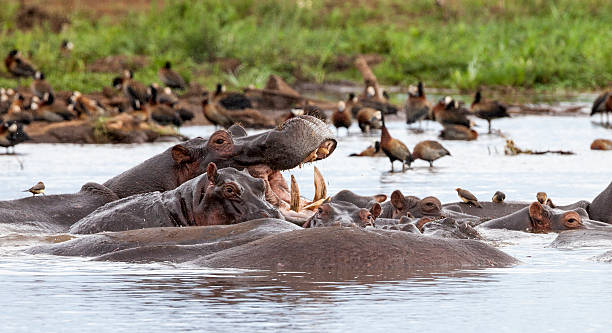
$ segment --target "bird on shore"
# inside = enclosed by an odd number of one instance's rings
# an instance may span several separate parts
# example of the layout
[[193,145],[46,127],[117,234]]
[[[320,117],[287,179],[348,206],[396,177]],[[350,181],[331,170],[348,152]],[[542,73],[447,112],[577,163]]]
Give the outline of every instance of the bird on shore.
[[451,153],[438,142],[433,140],[426,140],[420,142],[416,144],[412,152],[411,157],[412,161],[419,159],[429,162],[431,168],[433,166],[433,161],[445,156],[451,156]]
[[402,172],[405,172],[405,166],[407,162],[409,168],[412,160],[411,152],[405,144],[399,140],[392,137],[387,129],[383,117],[382,122],[382,128],[381,135],[380,146],[382,150],[389,159],[391,163],[391,172],[394,172],[393,163],[396,159],[402,163]]
[[496,191],[492,198],[492,202],[499,203],[500,203],[504,202],[505,198],[506,197],[504,193],[500,191]]
[[606,123],[609,123],[609,112],[612,112],[612,91],[606,92],[600,95],[594,102],[592,106],[590,116],[599,113],[601,118],[601,123],[603,123],[603,114],[606,113]]
[[226,89],[224,85],[220,83],[216,84],[216,89],[213,94],[213,98],[212,102],[217,103],[224,108],[230,110],[238,110],[251,108],[253,107],[251,102],[246,95],[241,93],[235,92],[226,92]]
[[122,77],[115,77],[113,80],[113,87],[123,92],[130,102],[130,104],[134,110],[140,110],[148,102],[150,93],[147,88],[144,84],[133,79],[134,75],[132,70],[125,70]]
[[179,112],[172,107],[165,104],[158,103],[158,89],[157,85],[150,85],[148,88],[150,92],[150,97],[149,102],[147,106],[150,110],[149,111],[152,119],[159,124],[164,125],[173,125],[179,127],[183,124],[183,120],[180,116]]
[[477,207],[482,208],[482,207],[478,201],[478,200],[472,193],[467,190],[460,188],[456,188],[456,190],[460,199],[467,204],[471,204]]
[[33,95],[39,98],[42,104],[49,105],[53,104],[55,98],[53,90],[51,86],[45,79],[45,74],[37,70],[34,75],[34,79],[31,84],[31,90]]
[[348,156],[352,157],[370,157],[378,155],[382,154],[381,153],[380,143],[379,141],[375,141],[374,145],[369,145],[366,149],[359,153],[353,153]]
[[353,120],[350,110],[346,110],[346,105],[344,101],[339,101],[338,104],[337,109],[332,115],[331,119],[333,124],[336,128],[338,134],[339,129],[343,127],[347,129],[347,135]]
[[9,53],[5,59],[4,58],[5,65],[9,73],[11,73],[14,77],[18,78],[27,77],[31,77],[35,74],[36,70],[32,64],[26,59],[22,56],[20,51],[13,49]]
[[429,113],[432,107],[430,102],[426,99],[422,82],[418,82],[416,90],[413,85],[409,90],[408,99],[404,107],[406,118],[406,123],[410,124],[414,123],[418,121],[420,125],[420,123]]
[[74,44],[70,41],[66,39],[63,39],[60,45],[60,50],[61,54],[65,57],[69,57],[70,56],[72,51],[74,48]]
[[548,195],[544,192],[538,192],[536,196],[537,201],[541,204],[544,205],[554,208],[556,207],[553,203],[551,199],[546,196]]
[[185,89],[186,85],[185,81],[182,76],[173,70],[172,71],[172,66],[170,61],[166,61],[164,65],[158,72],[158,76],[162,83],[167,86],[173,89]]
[[477,91],[474,97],[474,99],[471,105],[471,112],[475,114],[479,118],[487,120],[488,124],[488,134],[492,133],[491,124],[491,120],[510,116],[507,112],[507,106],[497,101],[483,101],[481,91]]
[[207,94],[202,101],[202,110],[205,117],[208,121],[212,123],[215,127],[220,126],[226,128],[230,126],[234,123],[232,119],[226,114],[222,108],[218,108],[215,102],[210,100],[209,96]]
[[26,190],[22,191],[23,192],[30,192],[34,196],[38,194],[40,194],[44,195],[45,187],[44,183],[41,181],[39,181],[39,182],[30,188]]
[[468,111],[461,107],[459,103],[449,96],[446,96],[437,103],[432,109],[432,119],[433,119],[443,125],[461,125],[471,129],[472,123],[467,117]]

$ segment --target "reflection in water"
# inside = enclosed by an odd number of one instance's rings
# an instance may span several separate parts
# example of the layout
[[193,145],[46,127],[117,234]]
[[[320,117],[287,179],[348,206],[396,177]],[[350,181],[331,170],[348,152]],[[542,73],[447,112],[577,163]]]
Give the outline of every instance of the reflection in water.
[[[609,283],[612,265],[588,260],[608,249],[590,248],[568,251],[546,247],[556,235],[537,235],[495,230],[482,233],[495,244],[524,263],[511,268],[443,272],[418,272],[411,276],[359,276],[339,281],[297,273],[276,274],[256,271],[198,269],[185,265],[99,262],[86,259],[22,254],[20,250],[29,245],[62,240],[25,227],[0,224],[0,331],[75,331],[141,331],[164,332],[181,330],[202,331],[372,331],[481,331],[603,331],[612,326],[612,288]],[[503,156],[503,138],[483,134],[476,142],[443,142],[454,156],[438,160],[433,171],[420,160],[406,173],[390,173],[387,158],[346,158],[348,154],[361,150],[378,138],[378,133],[364,138],[354,125],[349,136],[341,135],[336,153],[317,164],[326,178],[329,194],[349,187],[360,194],[389,193],[398,188],[405,193],[421,196],[436,195],[444,202],[457,201],[454,188],[463,187],[487,201],[496,190],[504,190],[509,200],[533,200],[537,191],[546,191],[558,205],[592,198],[610,182],[611,153],[589,151],[592,139],[610,136],[610,130],[592,125],[588,117],[515,117],[493,123],[520,146],[536,150],[559,149],[576,151],[574,156]],[[0,200],[26,196],[20,191],[39,180],[45,181],[49,194],[75,192],[87,181],[102,182],[172,145],[168,142],[135,146],[18,145],[20,163],[14,157],[0,156]],[[424,125],[425,132],[416,134],[401,123],[390,123],[391,133],[412,148],[419,140],[434,139],[440,129],[437,124]],[[313,196],[312,166],[284,173],[295,175],[305,196]],[[206,136],[214,131],[212,127],[182,128],[183,134]],[[485,131],[487,122],[480,122],[480,131]]]

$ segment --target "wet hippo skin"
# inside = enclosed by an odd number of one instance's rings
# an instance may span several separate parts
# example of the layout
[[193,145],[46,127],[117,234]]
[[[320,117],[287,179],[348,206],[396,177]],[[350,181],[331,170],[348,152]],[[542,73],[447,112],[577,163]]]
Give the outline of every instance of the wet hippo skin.
[[126,198],[104,205],[76,223],[70,228],[69,233],[87,234],[105,231],[118,231],[158,227],[180,227],[238,223],[259,218],[281,218],[280,212],[265,200],[265,188],[264,181],[253,177],[244,172],[231,168],[217,170],[215,163],[209,163],[207,173],[184,183],[176,189],[164,192],[154,192],[137,195]]

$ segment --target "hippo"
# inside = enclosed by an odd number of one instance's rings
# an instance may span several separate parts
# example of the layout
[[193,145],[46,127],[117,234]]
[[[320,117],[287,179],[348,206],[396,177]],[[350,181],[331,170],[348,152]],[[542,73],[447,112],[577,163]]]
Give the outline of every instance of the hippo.
[[426,216],[441,216],[441,210],[442,206],[440,201],[436,197],[431,196],[421,199],[415,196],[404,196],[400,190],[395,190],[391,195],[391,201],[383,204],[383,213],[380,217],[393,218],[399,218],[402,216],[407,216],[419,218]]
[[376,202],[381,203],[387,200],[387,196],[383,194],[379,194],[372,196],[362,196],[355,193],[349,190],[342,190],[332,197],[331,198],[331,202],[340,202],[338,201],[348,202],[352,203],[358,207],[363,208],[368,208],[372,206]]
[[265,186],[264,181],[232,168],[217,169],[215,163],[211,161],[208,165],[206,173],[184,183],[175,189],[164,192],[151,192],[132,196],[112,202],[101,207],[71,226],[69,232],[75,234],[88,234],[106,231],[117,231],[157,227],[178,227],[229,224],[243,222],[258,218],[282,218],[281,213],[265,200]]
[[603,224],[595,221],[588,220],[588,215],[585,209],[581,208],[576,208],[572,210],[564,210],[543,205],[536,201],[530,204],[530,205],[511,214],[482,223],[478,226],[485,228],[525,231],[536,233],[545,233],[555,231],[569,230],[586,228]]
[[125,172],[107,181],[103,185],[88,183],[76,194],[51,195],[0,202],[0,223],[13,223],[32,222],[58,226],[55,231],[64,230],[102,205],[132,195],[157,191],[162,192],[174,189],[183,183],[204,173],[209,163],[214,161],[218,168],[233,167],[241,170],[246,168],[255,177],[264,178],[267,189],[266,197],[283,192],[281,171],[293,168],[306,162],[310,162],[325,158],[335,150],[336,140],[327,126],[319,120],[310,116],[299,116],[291,119],[272,130],[249,136],[240,128],[216,131],[207,139],[198,137],[174,146]]
[[338,201],[334,202],[324,203],[318,207],[316,212],[304,223],[303,228],[310,228],[337,225],[347,226],[356,225],[361,227],[372,226],[373,228],[376,218],[381,214],[381,206],[377,202],[369,209],[361,208],[349,202]]
[[607,226],[591,229],[586,229],[570,230],[561,232],[549,246],[553,248],[567,249],[571,249],[583,247],[605,247],[609,248],[612,247],[612,227]]
[[86,235],[60,243],[36,246],[25,251],[32,254],[42,253],[69,256],[90,256],[97,260],[108,260],[134,262],[169,261],[204,267],[260,269],[278,271],[303,271],[312,275],[336,278],[353,277],[362,274],[393,276],[400,274],[410,274],[423,269],[444,270],[460,268],[503,267],[517,264],[518,260],[480,241],[447,239],[420,236],[407,232],[349,227],[327,227],[303,229],[287,221],[265,218],[232,225],[183,228],[153,228]]
[[608,223],[612,225],[612,181],[606,189],[597,196],[593,200],[589,205],[587,210],[591,219]]

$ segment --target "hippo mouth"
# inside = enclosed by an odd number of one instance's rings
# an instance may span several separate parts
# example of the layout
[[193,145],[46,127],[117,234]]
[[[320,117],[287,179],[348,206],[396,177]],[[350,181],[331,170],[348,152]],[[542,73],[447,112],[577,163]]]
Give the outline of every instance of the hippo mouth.
[[[280,211],[287,220],[297,223],[302,223],[312,216],[314,210],[326,200],[327,196],[327,191],[324,179],[318,168],[314,167],[314,178],[315,194],[311,201],[300,196],[299,188],[294,176],[291,176],[291,187],[287,182],[279,170],[275,170],[266,165],[256,165],[247,169],[251,176],[258,178],[263,179],[265,183],[265,196],[266,200]],[[319,159],[313,157],[323,152],[319,152],[312,155],[303,162],[306,163]]]

